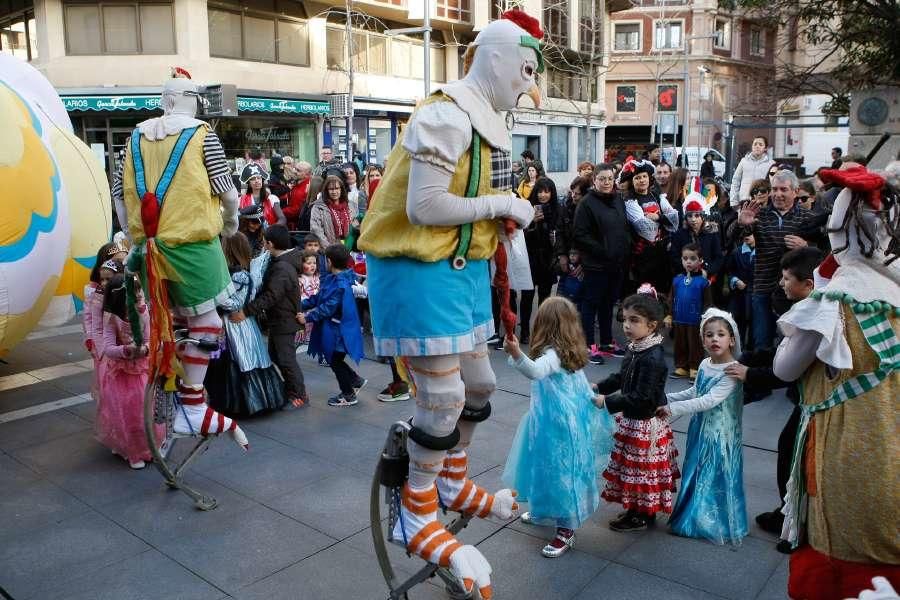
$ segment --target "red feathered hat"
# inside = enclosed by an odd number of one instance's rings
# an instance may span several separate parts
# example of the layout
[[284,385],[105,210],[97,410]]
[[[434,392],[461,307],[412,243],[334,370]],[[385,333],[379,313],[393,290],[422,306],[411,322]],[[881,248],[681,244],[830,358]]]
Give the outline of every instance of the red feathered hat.
[[543,38],[544,34],[541,28],[540,23],[537,19],[529,15],[520,9],[512,9],[505,12],[501,15],[501,19],[506,19],[511,21],[526,31],[531,35],[539,40]]
[[855,192],[864,193],[866,205],[875,210],[882,210],[881,191],[886,182],[883,177],[869,171],[865,167],[859,166],[842,170],[828,169],[819,171],[819,179],[825,183],[833,183],[841,187],[848,188]]
[[704,213],[705,211],[704,205],[699,201],[695,199],[691,199],[684,203],[683,208],[684,214],[691,213]]

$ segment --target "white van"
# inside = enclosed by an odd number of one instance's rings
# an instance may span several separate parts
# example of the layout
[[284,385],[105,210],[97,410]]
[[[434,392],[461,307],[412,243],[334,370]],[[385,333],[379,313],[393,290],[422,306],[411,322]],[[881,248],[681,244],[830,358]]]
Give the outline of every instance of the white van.
[[[714,172],[717,177],[724,177],[726,164],[725,163],[725,158],[718,150],[704,147],[689,146],[684,149],[688,160],[687,167],[693,175],[699,174],[700,166],[706,153],[708,152],[712,153],[713,157]],[[671,165],[675,166],[678,157],[682,151],[681,147],[663,147],[661,150],[663,159]]]

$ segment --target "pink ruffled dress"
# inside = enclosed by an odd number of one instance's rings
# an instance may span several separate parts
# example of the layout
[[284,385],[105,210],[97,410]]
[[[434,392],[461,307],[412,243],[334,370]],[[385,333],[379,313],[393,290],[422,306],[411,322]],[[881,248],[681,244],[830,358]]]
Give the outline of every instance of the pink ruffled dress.
[[[144,429],[143,409],[144,395],[149,376],[149,362],[147,357],[129,358],[127,348],[133,341],[129,323],[108,312],[102,312],[103,344],[99,352],[99,378],[100,396],[98,400],[95,424],[95,434],[99,442],[130,462],[149,461],[151,456]],[[149,315],[145,303],[138,307],[143,331],[149,331]],[[159,425],[156,433],[157,439],[163,439],[166,429]]]

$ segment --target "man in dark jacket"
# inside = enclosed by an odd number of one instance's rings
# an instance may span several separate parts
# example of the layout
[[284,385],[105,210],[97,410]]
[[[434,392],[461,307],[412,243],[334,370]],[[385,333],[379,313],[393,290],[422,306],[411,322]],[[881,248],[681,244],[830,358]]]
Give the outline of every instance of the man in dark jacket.
[[255,316],[265,310],[269,327],[268,343],[271,359],[278,367],[284,380],[286,396],[296,408],[308,401],[302,372],[296,361],[294,338],[300,326],[296,318],[300,298],[299,275],[302,263],[302,254],[292,247],[292,240],[288,229],[282,225],[271,225],[265,233],[265,245],[271,256],[260,290],[255,299],[247,304],[243,310],[232,313],[229,317],[232,322],[240,322],[248,316]]
[[[613,167],[608,164],[599,164],[594,172],[594,186],[580,202],[575,212],[573,227],[573,237],[575,248],[580,252],[584,275],[582,290],[581,318],[587,342],[591,350],[590,362],[594,364],[603,364],[604,360],[601,352],[612,354],[616,348],[612,336],[612,314],[625,274],[627,259],[631,247],[630,230],[626,220],[624,202],[614,191]],[[600,348],[594,348],[594,322],[596,316],[599,322]]]

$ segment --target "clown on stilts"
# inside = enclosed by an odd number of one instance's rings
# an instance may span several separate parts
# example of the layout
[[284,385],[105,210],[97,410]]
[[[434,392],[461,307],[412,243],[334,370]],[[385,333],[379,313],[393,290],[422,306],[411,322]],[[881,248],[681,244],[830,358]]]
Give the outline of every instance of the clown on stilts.
[[133,245],[128,261],[128,269],[140,274],[151,312],[149,339],[151,368],[174,384],[176,374],[182,378],[177,389],[179,405],[174,418],[173,431],[180,435],[209,435],[227,432],[245,449],[248,445],[247,438],[235,422],[210,408],[206,403],[203,384],[210,356],[196,343],[177,348],[173,336],[173,316],[186,319],[190,337],[197,340],[216,340],[223,327],[215,306],[234,291],[219,241],[219,234],[224,230],[228,236],[236,231],[238,198],[220,141],[208,124],[195,118],[202,100],[198,88],[185,70],[178,68],[165,84],[161,99],[164,115],[138,124],[126,146],[125,158],[114,180],[113,197],[121,226]]
[[467,478],[467,452],[476,424],[488,417],[496,380],[490,365],[486,341],[493,332],[489,263],[497,251],[498,268],[503,264],[497,236],[522,235],[514,229],[528,226],[535,212],[529,203],[514,198],[510,154],[511,139],[504,112],[516,107],[521,96],[529,95],[537,107],[541,98],[534,77],[543,70],[539,22],[519,10],[512,10],[483,28],[465,54],[465,76],[429,96],[416,109],[401,139],[387,159],[389,166],[377,193],[377,201],[364,220],[359,246],[367,255],[368,283],[376,354],[399,357],[415,390],[416,406],[407,446],[410,464],[393,538],[405,541],[407,551],[451,571],[468,593],[477,587],[482,598],[491,598],[490,565],[475,547],[459,543],[438,520],[438,506],[482,517],[493,515],[506,520],[518,507],[511,489],[490,494]]
[[[862,167],[820,171],[821,181],[843,187],[834,204],[827,226],[833,254],[817,270],[816,288],[810,297],[795,304],[777,323],[785,336],[776,353],[773,370],[780,379],[799,382],[801,416],[783,511],[785,518],[782,535],[796,550],[791,556],[788,592],[793,599],[840,600],[846,598],[892,598],[897,594],[882,593],[892,585],[900,590],[900,536],[896,521],[900,508],[900,446],[897,439],[900,423],[900,196],[895,180],[900,173],[900,163],[891,164],[895,185],[886,185],[884,178]],[[873,583],[880,592],[865,592]]]

